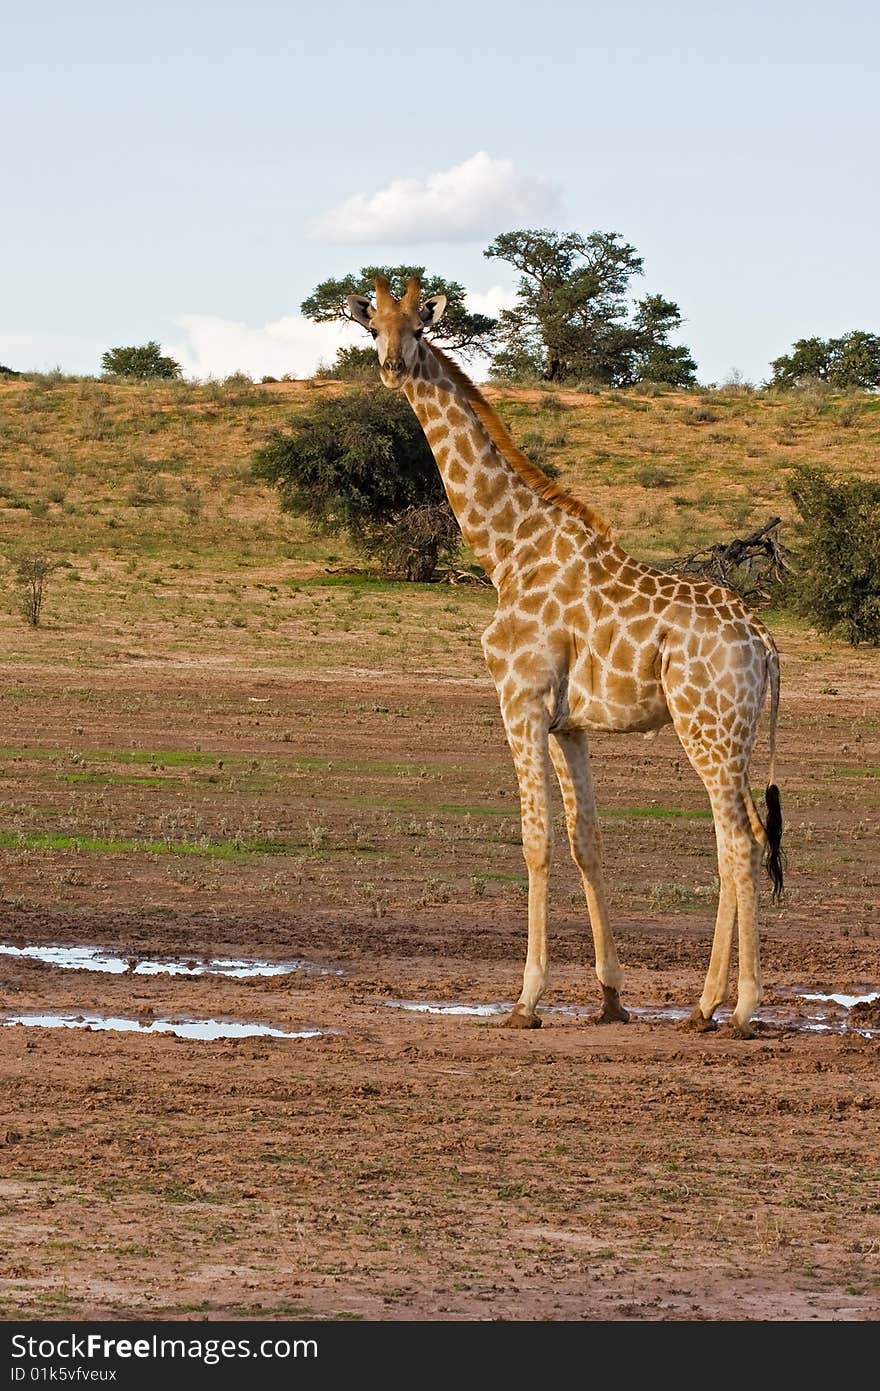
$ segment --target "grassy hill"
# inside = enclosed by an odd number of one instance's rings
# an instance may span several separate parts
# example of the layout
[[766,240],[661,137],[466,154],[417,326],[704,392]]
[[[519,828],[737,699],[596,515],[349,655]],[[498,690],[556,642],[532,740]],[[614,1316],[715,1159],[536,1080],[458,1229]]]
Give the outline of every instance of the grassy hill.
[[[346,593],[326,575],[355,561],[343,540],[312,537],[301,520],[282,515],[273,491],[249,478],[251,454],[273,429],[284,426],[322,393],[349,390],[344,384],[318,380],[257,385],[240,378],[199,386],[174,381],[140,385],[45,375],[0,382],[0,553],[49,554],[63,563],[51,578],[44,616],[47,631],[68,635],[71,659],[96,641],[131,643],[133,633],[164,648],[222,652],[225,629],[253,630],[254,649],[265,653],[274,633],[290,638],[290,621],[316,661],[325,661],[337,647],[359,631]],[[784,487],[788,471],[797,463],[819,464],[843,473],[880,477],[880,399],[867,395],[776,395],[733,387],[716,391],[582,392],[489,387],[487,393],[530,458],[558,466],[563,484],[611,520],[618,538],[635,555],[656,563],[749,530],[776,514],[793,517]],[[439,586],[421,605],[420,627],[451,611],[450,631],[479,627],[489,596],[465,596]],[[11,566],[4,566],[0,603],[7,653],[30,654]],[[388,626],[380,637],[408,631],[406,587],[382,587]],[[368,598],[377,588],[357,583],[354,589]]]

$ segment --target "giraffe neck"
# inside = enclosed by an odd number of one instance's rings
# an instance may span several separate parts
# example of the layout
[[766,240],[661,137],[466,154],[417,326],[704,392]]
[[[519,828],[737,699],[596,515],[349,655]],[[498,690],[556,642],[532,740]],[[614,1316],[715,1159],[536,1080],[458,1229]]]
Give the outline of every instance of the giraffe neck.
[[497,588],[498,576],[518,545],[563,519],[560,509],[526,481],[501,453],[477,415],[449,363],[429,345],[423,342],[412,375],[403,389],[422,426],[437,463],[449,501],[465,539]]

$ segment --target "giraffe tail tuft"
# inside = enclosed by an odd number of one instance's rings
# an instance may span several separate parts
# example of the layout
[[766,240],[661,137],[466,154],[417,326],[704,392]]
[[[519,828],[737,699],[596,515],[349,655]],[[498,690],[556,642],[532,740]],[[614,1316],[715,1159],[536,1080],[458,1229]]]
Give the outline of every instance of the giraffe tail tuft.
[[772,881],[773,886],[772,897],[775,902],[779,902],[782,896],[784,886],[781,844],[783,825],[779,787],[773,782],[766,787],[765,796],[767,815],[765,830],[767,845],[764,863]]
[[779,700],[779,657],[775,644],[767,637],[767,666],[771,698],[770,707],[770,767],[768,784],[765,793],[767,816],[765,829],[766,847],[764,863],[773,884],[772,899],[776,902],[780,901],[783,891],[783,865],[781,847],[783,825],[780,794],[775,778],[776,731]]

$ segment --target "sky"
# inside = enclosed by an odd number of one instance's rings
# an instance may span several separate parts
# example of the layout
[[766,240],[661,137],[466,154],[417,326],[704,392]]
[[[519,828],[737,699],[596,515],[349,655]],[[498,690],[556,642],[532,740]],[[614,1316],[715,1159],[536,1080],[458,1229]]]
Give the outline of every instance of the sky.
[[97,373],[106,348],[157,340],[194,376],[310,374],[345,341],[370,342],[360,329],[314,325],[300,315],[300,304],[320,281],[373,264],[416,263],[467,286],[473,307],[495,309],[513,299],[517,273],[482,253],[498,233],[526,227],[618,232],[645,259],[636,295],[659,292],[679,303],[701,383],[767,379],[770,362],[800,337],[880,329],[880,80],[880,9],[875,0],[745,0],[741,3],[562,0],[453,0],[417,7],[398,0],[322,0],[321,4],[160,0],[143,7],[95,0],[47,0],[28,6],[0,0],[0,362],[15,368]]

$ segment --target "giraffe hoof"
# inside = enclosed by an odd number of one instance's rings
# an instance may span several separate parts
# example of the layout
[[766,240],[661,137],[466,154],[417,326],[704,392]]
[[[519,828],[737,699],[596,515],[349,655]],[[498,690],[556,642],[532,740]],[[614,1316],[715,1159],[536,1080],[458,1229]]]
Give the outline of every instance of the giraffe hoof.
[[750,1023],[736,1024],[732,1018],[725,1031],[727,1037],[739,1040],[752,1040],[758,1037],[757,1029]]
[[618,990],[608,987],[603,987],[603,1005],[599,1012],[589,1017],[587,1022],[593,1025],[602,1025],[616,1023],[628,1023],[630,1018],[629,1012],[620,1005]]
[[542,1027],[542,1018],[534,1013],[528,1014],[517,1004],[510,1014],[499,1021],[499,1027],[522,1029],[536,1029]]
[[602,1007],[598,1014],[591,1014],[587,1020],[588,1024],[628,1024],[630,1020],[630,1011],[626,1010],[620,1002],[620,993],[609,985],[602,985]]
[[703,1015],[699,1006],[697,1006],[687,1020],[684,1026],[688,1029],[700,1033],[713,1032],[718,1030],[718,1023],[711,1017],[707,1018]]
[[617,1023],[628,1023],[630,1019],[629,1012],[620,1006],[615,1012],[603,1007],[603,1009],[587,1018],[587,1023],[596,1026]]

